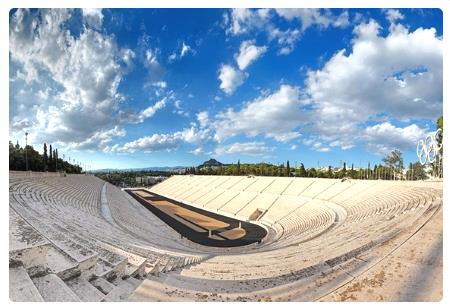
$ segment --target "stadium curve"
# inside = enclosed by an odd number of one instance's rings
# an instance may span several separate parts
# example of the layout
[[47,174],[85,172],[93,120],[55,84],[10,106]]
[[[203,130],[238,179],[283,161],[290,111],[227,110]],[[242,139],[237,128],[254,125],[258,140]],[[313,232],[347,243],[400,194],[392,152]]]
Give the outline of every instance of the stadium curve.
[[[165,203],[160,203],[170,215],[175,210],[191,209],[193,213],[209,212],[219,225],[232,220],[263,227],[268,233],[260,243],[227,247],[205,246],[184,238],[155,213],[142,205],[143,198],[137,201],[136,196],[90,175],[68,175],[64,177],[52,173],[10,172],[9,188],[10,218],[10,298],[14,301],[346,301],[439,301],[442,297],[442,201],[443,181],[403,181],[347,180],[308,178],[225,176],[173,176],[149,189],[138,189],[155,202],[161,201],[177,204],[177,208]],[[234,224],[227,228],[219,228],[221,232],[239,228]],[[242,230],[233,230],[232,236],[242,236]]]
[[[125,189],[125,191],[164,222],[169,225],[183,237],[185,237],[191,241],[202,245],[220,247],[234,247],[252,244],[253,243],[260,243],[267,234],[266,230],[262,227],[245,221],[240,221],[233,218],[221,215],[198,208],[193,207],[147,191],[143,189]],[[184,210],[183,214],[179,213],[169,214],[159,206],[154,203],[164,202],[174,206],[177,211]],[[135,192],[148,192],[148,197],[139,195]],[[243,234],[236,236],[238,231]],[[229,235],[235,234],[234,238]]]

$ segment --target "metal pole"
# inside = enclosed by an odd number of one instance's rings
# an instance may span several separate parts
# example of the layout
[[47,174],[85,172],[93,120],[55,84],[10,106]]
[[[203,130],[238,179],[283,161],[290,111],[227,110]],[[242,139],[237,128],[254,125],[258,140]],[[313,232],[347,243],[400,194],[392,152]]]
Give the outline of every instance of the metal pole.
[[26,171],[28,171],[28,166],[27,151],[27,140],[28,132],[25,133],[26,139],[25,153],[26,161]]

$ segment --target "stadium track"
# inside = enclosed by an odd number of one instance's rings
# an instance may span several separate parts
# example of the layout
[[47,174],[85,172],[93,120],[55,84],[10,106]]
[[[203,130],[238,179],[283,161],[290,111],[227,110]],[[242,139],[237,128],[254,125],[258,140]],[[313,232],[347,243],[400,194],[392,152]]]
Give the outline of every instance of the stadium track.
[[[248,245],[259,242],[267,235],[267,231],[263,228],[255,224],[235,219],[197,208],[188,205],[143,189],[135,189],[131,190],[124,190],[148,210],[149,210],[181,235],[194,242],[205,246],[222,247],[235,247]],[[242,227],[246,232],[242,238],[231,240],[230,239],[218,240],[212,239],[208,237],[208,231],[201,233],[196,231],[173,218],[152,204],[150,199],[145,199],[134,193],[132,193],[138,191],[145,192],[152,195],[155,199],[152,200],[163,200],[186,209],[231,225],[225,228],[230,229],[238,227],[240,222]],[[212,231],[212,234],[218,235],[219,231]],[[207,230],[198,224],[196,226]]]

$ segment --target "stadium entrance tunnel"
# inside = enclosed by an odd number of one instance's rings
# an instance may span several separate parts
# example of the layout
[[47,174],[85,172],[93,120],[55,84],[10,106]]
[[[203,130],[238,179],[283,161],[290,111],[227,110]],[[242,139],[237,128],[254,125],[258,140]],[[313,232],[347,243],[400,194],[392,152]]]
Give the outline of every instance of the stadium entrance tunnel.
[[258,225],[228,217],[204,210],[170,199],[143,189],[124,190],[146,208],[176,231],[182,236],[196,243],[207,246],[220,247],[235,247],[248,245],[253,243],[260,242],[267,235],[267,231]]

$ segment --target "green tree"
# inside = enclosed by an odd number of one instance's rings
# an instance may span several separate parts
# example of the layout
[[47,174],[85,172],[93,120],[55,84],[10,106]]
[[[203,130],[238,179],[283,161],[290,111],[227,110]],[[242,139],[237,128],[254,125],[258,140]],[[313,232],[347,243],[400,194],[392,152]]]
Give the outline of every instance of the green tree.
[[238,160],[237,164],[236,175],[240,175],[241,173],[241,169],[240,160]]
[[327,173],[327,178],[333,178],[333,174],[331,165],[329,165]]
[[397,149],[395,149],[389,154],[385,157],[382,160],[388,168],[392,169],[394,177],[394,178],[398,177],[402,174],[403,170],[403,160],[402,153]]
[[46,143],[44,143],[43,150],[43,157],[44,171],[47,171],[48,169],[48,156],[47,147]]
[[419,162],[414,162],[416,163],[410,163],[409,168],[406,174],[406,178],[410,180],[424,180],[428,178],[428,176],[425,170],[423,165]]
[[291,173],[290,167],[289,160],[287,160],[286,169],[286,176],[288,177],[292,176],[291,175],[290,171]]
[[311,178],[317,177],[317,172],[315,168],[312,168],[308,169],[308,177],[313,177]]
[[302,177],[307,177],[308,175],[303,163],[301,163],[299,172],[299,176]]
[[49,153],[48,166],[48,170],[50,171],[54,171],[53,157],[53,153],[52,146],[50,143],[49,149]]
[[341,171],[341,175],[340,178],[342,178],[346,176],[347,172],[346,166],[346,162],[344,162],[343,165],[343,167]]

